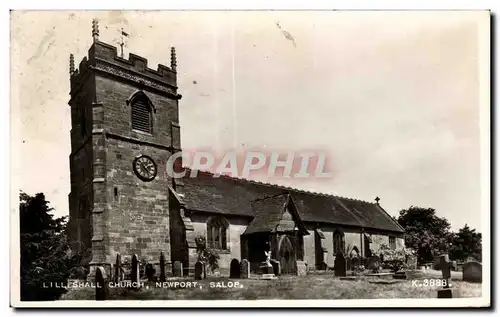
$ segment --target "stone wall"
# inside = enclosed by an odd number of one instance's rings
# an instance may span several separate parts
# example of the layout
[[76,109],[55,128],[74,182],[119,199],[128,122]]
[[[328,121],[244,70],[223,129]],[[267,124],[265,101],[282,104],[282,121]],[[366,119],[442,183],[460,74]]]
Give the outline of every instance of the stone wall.
[[[241,261],[241,235],[246,229],[250,221],[249,217],[240,217],[228,216],[224,217],[229,223],[229,228],[227,232],[228,245],[228,249],[219,251],[220,258],[219,265],[222,273],[229,269],[231,260],[235,258]],[[196,235],[202,235],[207,237],[207,223],[211,217],[216,215],[205,213],[192,213],[191,219]]]
[[[172,152],[180,149],[180,132],[178,112],[178,101],[176,71],[160,64],[157,70],[149,69],[145,58],[130,53],[129,59],[118,58],[116,47],[96,41],[89,50],[89,54],[71,74],[71,113],[72,119],[70,168],[71,172],[70,217],[71,239],[85,242],[91,239],[92,255],[92,266],[104,265],[107,269],[114,262],[116,254],[137,254],[140,260],[157,262],[161,251],[170,260],[168,179],[166,173],[166,163]],[[153,106],[153,133],[145,133],[131,129],[131,109],[129,101],[133,95],[140,91],[148,97]],[[139,155],[148,155],[156,162],[158,172],[154,180],[147,182],[140,180],[133,171],[132,162]],[[82,111],[80,104],[86,105]]]

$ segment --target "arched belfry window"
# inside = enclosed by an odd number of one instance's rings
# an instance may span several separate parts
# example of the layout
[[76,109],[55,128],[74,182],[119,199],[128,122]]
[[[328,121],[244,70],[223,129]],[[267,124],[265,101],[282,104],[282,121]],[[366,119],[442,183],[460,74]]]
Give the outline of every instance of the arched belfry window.
[[229,228],[229,224],[228,224],[227,220],[221,217],[216,217],[214,218],[210,218],[207,223],[207,244],[209,248],[221,250],[228,250],[228,243],[227,232]]
[[127,101],[131,107],[131,125],[133,130],[149,133],[153,133],[153,114],[155,110],[154,106],[144,92],[138,91]]
[[333,235],[333,250],[334,254],[338,254],[339,252],[344,253],[345,253],[345,238],[344,233],[338,230],[336,230]]

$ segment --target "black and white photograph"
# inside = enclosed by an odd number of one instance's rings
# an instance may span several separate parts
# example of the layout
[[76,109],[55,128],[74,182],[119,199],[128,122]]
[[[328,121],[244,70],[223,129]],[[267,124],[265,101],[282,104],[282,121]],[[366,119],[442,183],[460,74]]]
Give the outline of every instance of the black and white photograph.
[[127,11],[15,11],[10,11],[10,120],[11,124],[10,305],[14,307],[484,307],[491,306],[490,207],[490,11],[482,10],[400,11],[396,10],[236,11]]

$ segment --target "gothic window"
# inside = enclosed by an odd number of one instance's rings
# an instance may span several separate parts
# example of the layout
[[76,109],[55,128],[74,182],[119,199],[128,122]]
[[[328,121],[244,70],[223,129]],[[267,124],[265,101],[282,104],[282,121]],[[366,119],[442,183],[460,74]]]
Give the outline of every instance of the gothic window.
[[345,237],[343,232],[339,231],[335,231],[333,237],[333,250],[334,254],[338,254],[340,252],[345,253]]
[[137,92],[134,96],[129,102],[131,103],[131,119],[132,129],[148,133],[152,133],[153,127],[153,116],[152,114],[154,110],[150,101],[147,97],[143,92]]
[[222,250],[227,250],[228,248],[227,242],[227,238],[228,222],[224,218],[219,217],[215,218],[211,218],[207,224],[207,243],[208,247],[215,249]]
[[389,236],[389,243],[390,249],[395,250],[396,248],[396,238],[393,236]]

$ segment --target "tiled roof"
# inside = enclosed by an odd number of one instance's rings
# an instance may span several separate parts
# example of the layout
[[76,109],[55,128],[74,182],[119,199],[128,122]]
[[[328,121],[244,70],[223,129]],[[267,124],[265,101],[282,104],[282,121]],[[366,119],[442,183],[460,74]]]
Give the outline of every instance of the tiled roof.
[[[278,195],[256,200],[251,203],[254,217],[243,234],[250,234],[258,232],[274,232],[282,230],[287,231],[291,231],[297,229],[306,234],[308,233],[296,210],[296,206],[290,206],[289,203],[293,205],[293,201],[290,201],[289,194],[280,194]],[[293,218],[289,224],[282,222],[283,213],[284,213],[288,205],[288,210]]]
[[285,193],[290,193],[296,206],[301,219],[305,222],[319,222],[353,226],[398,232],[404,231],[378,204],[359,200],[318,193],[304,191],[292,188],[225,176],[214,178],[211,173],[200,171],[195,178],[186,177],[182,179],[183,186],[182,193],[184,194],[183,199],[188,209],[223,214],[256,217],[255,212],[252,208],[252,203],[257,200]]
[[249,234],[257,232],[274,232],[281,219],[287,200],[287,195],[282,194],[282,195],[273,196],[268,198],[257,200],[251,203],[254,214],[254,218],[246,229],[244,234]]

